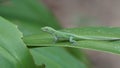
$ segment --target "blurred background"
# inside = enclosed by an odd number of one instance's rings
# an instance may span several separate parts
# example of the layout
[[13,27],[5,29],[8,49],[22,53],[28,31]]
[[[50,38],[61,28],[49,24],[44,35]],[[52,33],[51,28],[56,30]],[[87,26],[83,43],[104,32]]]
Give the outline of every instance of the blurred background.
[[46,5],[52,10],[59,20],[62,25],[62,26],[67,27],[82,26],[93,25],[91,26],[95,25],[110,26],[118,26],[120,25],[119,20],[120,22],[120,1],[118,0],[113,0],[115,1],[111,0],[43,0]]
[[[66,28],[66,27],[70,28],[69,27],[88,26],[120,26],[120,0],[43,0],[44,3],[52,10],[62,26]],[[94,68],[120,68],[120,55],[111,54],[107,53],[100,52],[89,50],[85,50],[85,51],[89,57],[89,59],[90,59],[92,63]]]
[[[52,26],[52,23],[54,23],[54,25],[60,25],[64,28],[78,27],[89,26],[119,26],[120,24],[120,0],[39,0],[33,4],[32,2],[34,1],[30,0],[28,1],[30,1],[28,4],[27,2],[28,0],[12,0],[15,4],[16,2],[15,6],[10,0],[0,0],[0,16],[2,16],[10,20],[15,22],[15,24],[19,24],[21,30],[26,34],[23,35],[27,35],[30,34],[30,31],[34,31],[35,33],[40,32],[36,30],[39,28],[38,22],[41,22],[41,26],[47,25]],[[106,53],[89,50],[82,50],[85,51],[88,56],[89,59],[93,66],[93,68],[120,68],[120,56],[118,55]],[[51,14],[51,17],[47,16],[48,12],[46,11],[50,10],[53,14],[59,23],[57,24],[55,24],[56,20],[52,19],[53,18]],[[46,12],[39,10],[45,8],[43,7],[37,7],[36,9],[37,4],[45,4],[43,5],[49,8],[48,9],[44,9]],[[36,25],[33,27],[29,26],[26,24],[31,24]],[[50,19],[53,20],[48,22],[50,23],[45,23],[48,21],[46,20]],[[28,22],[30,23],[25,23],[23,24],[18,22]],[[44,19],[45,17],[48,18],[48,19]],[[30,22],[34,22],[34,24],[32,23]],[[23,3],[27,3],[26,7],[26,4]],[[30,8],[28,7],[32,7],[33,8]],[[27,30],[28,32],[25,31]],[[42,3],[40,2],[42,1]],[[17,4],[17,8],[16,6]],[[23,28],[24,26],[24,30]],[[38,3],[39,2],[41,3]],[[39,20],[40,19],[42,20]]]

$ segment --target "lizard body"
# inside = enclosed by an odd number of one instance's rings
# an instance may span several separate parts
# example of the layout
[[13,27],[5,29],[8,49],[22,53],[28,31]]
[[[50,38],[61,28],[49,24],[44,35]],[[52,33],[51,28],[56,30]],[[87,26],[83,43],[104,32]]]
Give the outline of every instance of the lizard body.
[[42,30],[49,33],[54,36],[56,42],[57,41],[61,41],[68,40],[72,43],[73,43],[77,42],[74,40],[102,40],[105,41],[103,40],[108,41],[120,40],[120,38],[107,37],[101,36],[81,36],[70,33],[59,31],[56,30],[51,27],[46,26],[46,27],[41,28]]

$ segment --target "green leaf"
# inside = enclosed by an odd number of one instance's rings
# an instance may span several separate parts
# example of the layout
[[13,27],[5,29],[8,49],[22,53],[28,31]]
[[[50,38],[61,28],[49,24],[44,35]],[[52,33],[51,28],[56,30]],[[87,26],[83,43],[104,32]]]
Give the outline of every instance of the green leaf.
[[[35,0],[11,0],[8,2],[10,3],[6,5],[5,3],[4,5],[0,6],[0,15],[8,19],[12,20],[12,22],[14,22],[19,28],[24,35],[25,36],[33,34],[39,34],[37,33],[41,34],[40,28],[43,26],[44,26],[48,25],[57,28],[55,29],[60,28],[60,24],[59,26],[58,21],[56,21],[56,19],[52,13],[44,4],[44,3],[41,2],[43,1],[39,1],[39,2]],[[44,65],[40,64],[38,65],[41,65],[37,67],[40,68],[42,68],[40,67],[44,68]],[[45,53],[50,52],[46,50]],[[54,48],[52,49],[55,51],[57,51]],[[79,51],[79,55],[81,55],[80,53]],[[35,55],[39,55],[38,53]],[[71,53],[70,57],[72,55]],[[47,57],[48,59],[50,58],[48,57]],[[42,61],[37,61],[40,62]],[[22,8],[22,12],[21,10]],[[50,53],[52,53],[51,51]]]
[[26,47],[26,46],[22,40],[21,41],[22,34],[17,28],[17,26],[4,19],[1,17],[0,18],[0,67],[3,68],[35,68],[35,65],[31,55]]
[[[64,42],[60,42],[54,43],[54,38],[50,35],[46,33],[41,34],[43,35],[36,35],[32,36],[34,35],[28,37],[24,37],[24,39],[25,43],[29,46],[57,46],[66,47],[79,48],[92,49],[97,50],[110,52],[118,54],[120,54],[120,43],[119,39],[118,41],[102,41],[86,40],[81,40],[77,41],[77,43],[78,44],[74,45],[66,41]],[[98,36],[107,37],[120,38],[120,28],[118,27],[84,27],[80,28],[75,28],[65,29],[61,31],[67,32],[78,35],[83,36]]]
[[[8,6],[9,5],[5,6],[0,6],[0,15],[9,19],[23,21],[30,23],[32,22],[33,23],[37,25],[42,26],[48,25],[54,27],[56,26],[56,28],[59,28],[59,25],[57,20],[52,13],[42,2],[43,1],[39,1],[39,2],[36,0],[12,0],[9,2],[13,4],[11,6],[11,4]],[[22,8],[22,12],[21,10]]]
[[31,53],[33,56],[35,61],[38,66],[41,64],[44,64],[45,66],[45,68],[87,68],[85,64],[81,62],[69,53],[64,49],[59,47],[41,47],[43,48],[39,47],[37,48],[32,48],[30,49]]
[[88,59],[86,54],[84,53],[85,52],[80,49],[72,48],[66,47],[65,49],[72,55],[77,59],[85,64],[86,64],[87,67],[90,68],[91,66],[89,59]]
[[[42,35],[41,33],[40,35],[34,35],[34,36],[32,35],[32,36],[25,37],[24,40],[26,42],[26,44],[28,44],[28,48],[30,46],[31,47],[31,46],[33,47],[36,46],[37,43],[37,46],[42,46],[42,44],[39,44],[39,43],[42,43],[42,41],[43,41],[43,44],[45,43],[51,43],[52,42],[53,44],[54,40],[53,40],[51,35],[49,36],[49,35]],[[74,59],[77,59],[79,61],[83,63],[86,65],[86,67],[89,67],[90,66],[89,62],[86,57],[79,49],[65,48],[64,50],[66,50],[67,49],[67,51],[66,54],[70,54],[70,56],[74,56]],[[44,51],[44,53],[54,53],[48,50],[47,49]],[[54,51],[59,53],[59,51],[56,50],[56,48],[53,47],[52,50],[54,50]],[[58,57],[64,54],[59,54],[56,57]],[[49,56],[46,56],[46,59],[50,59]],[[39,59],[43,59],[43,57],[39,57]],[[67,58],[71,59],[71,57],[68,56]],[[60,61],[53,61],[55,63]],[[40,63],[41,61],[39,61],[39,64],[42,64]],[[41,47],[41,49],[43,49],[43,47]],[[36,53],[36,55],[40,55]],[[40,38],[40,37],[43,37],[43,38]],[[46,38],[43,40],[43,38]],[[49,40],[49,41],[46,41],[46,40]],[[39,51],[39,53],[42,51]],[[30,42],[31,44],[29,45]],[[62,51],[63,49],[60,50]],[[49,37],[51,37],[51,39]],[[62,58],[60,58],[62,60]],[[47,62],[47,60],[45,62]],[[89,66],[87,66],[88,64]],[[33,44],[36,43],[36,44]],[[33,42],[35,42],[33,43]],[[75,53],[75,52],[77,52]],[[31,45],[32,44],[32,45]],[[44,46],[44,45],[43,45]],[[49,46],[49,45],[48,46]],[[54,46],[54,45],[53,46]],[[39,48],[40,49],[40,48]],[[49,48],[48,48],[49,49]],[[50,48],[51,49],[51,48]],[[73,53],[74,53],[74,54]],[[34,56],[34,55],[33,55]],[[65,56],[65,55],[64,55]],[[64,63],[64,62],[63,63]],[[76,63],[75,63],[76,64]]]
[[[9,2],[13,4],[9,6],[8,5],[4,6],[1,6],[0,9],[0,14],[5,17],[11,20],[17,24],[20,30],[23,32],[24,36],[30,35],[33,34],[41,34],[40,28],[43,26],[44,26],[48,25],[56,28],[60,28],[60,26],[59,26],[57,21],[56,20],[56,19],[48,8],[40,1],[38,2],[34,0],[12,0]],[[46,54],[48,51],[45,51]],[[79,55],[81,55],[80,53],[79,51]],[[20,10],[22,9],[23,11]],[[40,63],[39,65],[41,65]],[[14,5],[16,6],[13,6]],[[54,51],[54,48],[53,49]]]
[[[21,31],[22,33],[23,31],[23,35],[27,35],[36,34],[40,33],[40,29],[43,25],[44,26],[48,25],[56,28],[60,28],[60,25],[59,25],[57,20],[52,13],[44,4],[44,3],[41,2],[43,1],[39,1],[39,2],[35,0],[11,0],[8,2],[12,3],[12,5],[10,4],[2,6],[0,6],[0,15],[10,20],[18,26]],[[21,10],[22,8],[22,12]]]

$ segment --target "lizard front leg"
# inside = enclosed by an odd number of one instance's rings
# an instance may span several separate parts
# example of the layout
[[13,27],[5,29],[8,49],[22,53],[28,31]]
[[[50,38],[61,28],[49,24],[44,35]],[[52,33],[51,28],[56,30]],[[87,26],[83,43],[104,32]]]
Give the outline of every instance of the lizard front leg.
[[56,43],[59,39],[56,35],[52,35],[54,36],[54,42]]

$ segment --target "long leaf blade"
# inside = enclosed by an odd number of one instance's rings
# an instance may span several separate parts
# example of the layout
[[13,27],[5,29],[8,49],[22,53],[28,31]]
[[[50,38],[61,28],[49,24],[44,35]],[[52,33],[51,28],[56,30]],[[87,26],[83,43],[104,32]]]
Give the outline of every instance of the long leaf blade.
[[[1,17],[0,18],[0,59],[2,59],[2,61],[0,61],[0,65],[2,65],[4,66],[0,68],[35,68],[35,65],[31,55],[30,54],[28,50],[22,40],[21,41],[22,34],[17,28],[17,26],[4,19]],[[8,62],[10,63],[7,63]],[[11,67],[8,67],[9,66]]]
[[[87,40],[81,40],[77,41],[77,44],[75,45],[72,44],[67,41],[63,42],[54,43],[54,38],[50,35],[46,33],[43,33],[43,36],[37,35],[31,36],[24,38],[24,40],[28,46],[57,46],[66,47],[81,48],[92,49],[97,50],[110,52],[118,54],[120,54],[120,43],[119,39],[118,41],[103,41]],[[61,31],[70,33],[82,36],[94,36],[109,37],[116,38],[120,38],[120,28],[118,27],[84,27],[80,28],[73,28],[61,30]]]

